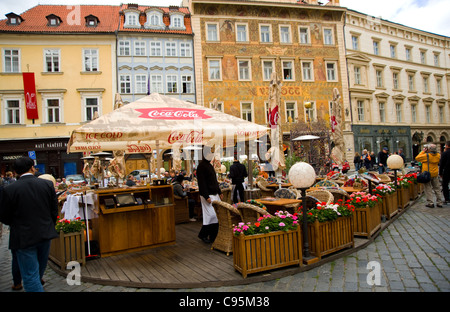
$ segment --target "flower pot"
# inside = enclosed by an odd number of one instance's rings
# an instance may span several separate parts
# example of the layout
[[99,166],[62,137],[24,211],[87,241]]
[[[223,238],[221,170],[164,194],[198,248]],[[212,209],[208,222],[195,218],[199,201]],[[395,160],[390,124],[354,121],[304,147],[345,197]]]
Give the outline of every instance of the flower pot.
[[316,219],[314,223],[308,223],[308,233],[309,249],[311,254],[321,259],[321,257],[349,247],[354,247],[353,222],[353,216],[349,217],[340,217],[337,219],[332,221],[320,222]]
[[61,267],[61,270],[65,270],[67,263],[72,261],[76,261],[83,265],[85,264],[85,245],[84,232],[65,233],[61,231],[58,237],[52,240],[50,250],[49,259],[51,260]]
[[383,196],[382,206],[382,210],[381,214],[386,216],[387,219],[390,219],[398,213],[397,192],[392,192],[394,193]]
[[364,208],[355,208],[353,223],[353,231],[355,236],[363,236],[368,238],[372,236],[375,232],[381,228],[381,218],[380,207],[381,203],[378,203],[372,207],[367,206]]
[[417,183],[414,183],[410,184],[409,190],[410,200],[415,200],[418,196],[418,185]]
[[410,199],[409,192],[409,188],[399,188],[397,189],[398,199],[398,207],[399,209],[403,209],[407,207],[409,204],[409,197]]
[[238,271],[246,278],[248,274],[260,272],[293,265],[302,265],[302,242],[300,225],[296,230],[284,231],[278,231],[264,234],[248,235],[241,234],[237,236],[233,235],[233,256],[234,268]]

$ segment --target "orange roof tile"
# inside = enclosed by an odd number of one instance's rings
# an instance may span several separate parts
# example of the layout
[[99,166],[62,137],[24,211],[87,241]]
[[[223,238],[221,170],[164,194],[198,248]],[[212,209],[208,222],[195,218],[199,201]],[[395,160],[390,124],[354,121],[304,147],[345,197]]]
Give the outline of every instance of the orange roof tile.
[[[118,26],[120,17],[119,13],[121,6],[91,5],[81,5],[77,6],[63,5],[38,5],[20,14],[23,20],[19,25],[11,25],[7,24],[8,19],[0,20],[0,32],[6,32],[61,33],[103,33],[114,32]],[[93,15],[97,17],[100,23],[95,27],[86,27],[85,16]],[[46,17],[52,14],[58,16],[61,20],[60,26],[47,26],[48,21]],[[79,7],[79,12],[77,11]]]

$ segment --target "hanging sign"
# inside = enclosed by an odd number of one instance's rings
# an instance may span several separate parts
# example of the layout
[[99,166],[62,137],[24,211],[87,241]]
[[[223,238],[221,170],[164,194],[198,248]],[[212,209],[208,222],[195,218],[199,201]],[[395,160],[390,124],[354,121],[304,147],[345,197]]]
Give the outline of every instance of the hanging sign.
[[30,119],[38,119],[38,114],[35,83],[35,78],[34,73],[23,73],[23,78],[24,92],[26,107],[27,118]]

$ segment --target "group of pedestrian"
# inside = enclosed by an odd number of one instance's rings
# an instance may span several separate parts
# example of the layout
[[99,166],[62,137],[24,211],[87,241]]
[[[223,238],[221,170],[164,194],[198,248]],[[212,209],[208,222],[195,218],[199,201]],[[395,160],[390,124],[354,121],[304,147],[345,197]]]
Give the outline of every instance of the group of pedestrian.
[[38,178],[35,173],[34,161],[28,157],[22,157],[15,160],[13,168],[18,178],[15,182],[2,187],[0,194],[0,222],[10,226],[9,248],[13,255],[12,270],[14,284],[13,289],[17,290],[23,288],[28,292],[43,292],[43,277],[47,264],[52,239],[57,237],[55,227],[58,211],[57,197],[54,185],[51,181]]
[[[442,156],[437,151],[437,146],[434,144],[429,144],[425,145],[422,151],[416,156],[415,160],[422,163],[422,171],[429,171],[431,178],[430,182],[424,183],[424,190],[427,202],[426,207],[431,208],[435,208],[435,200],[436,202],[436,207],[442,208],[444,203],[446,204],[450,204],[449,190],[450,172],[450,141],[447,141],[445,145],[445,149]],[[442,179],[442,187],[440,180],[438,179]]]
[[[364,168],[367,170],[374,170],[376,165],[379,174],[382,174],[388,171],[387,160],[390,155],[388,147],[383,147],[381,151],[375,157],[375,153],[373,151],[369,153],[370,152],[366,149],[363,150],[361,155],[357,152],[356,152],[353,160],[355,168],[357,171],[362,168]],[[403,159],[405,164],[406,158],[401,147],[396,154],[400,155]]]

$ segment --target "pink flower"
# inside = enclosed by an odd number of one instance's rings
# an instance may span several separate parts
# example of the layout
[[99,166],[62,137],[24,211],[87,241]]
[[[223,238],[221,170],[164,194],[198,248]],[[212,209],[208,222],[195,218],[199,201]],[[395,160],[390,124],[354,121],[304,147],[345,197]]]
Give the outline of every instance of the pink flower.
[[282,222],[280,222],[279,225],[281,227],[285,226],[286,225]]

